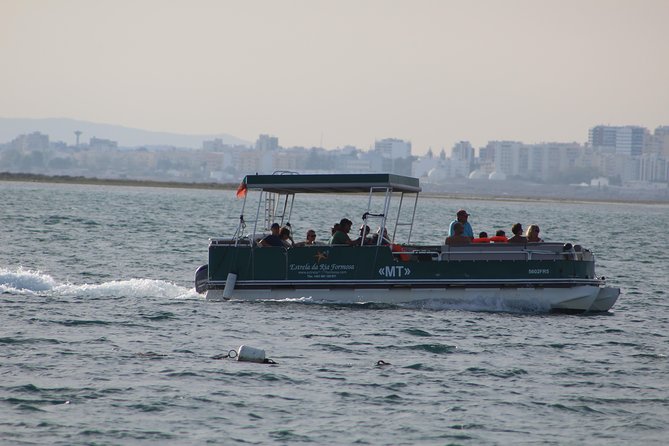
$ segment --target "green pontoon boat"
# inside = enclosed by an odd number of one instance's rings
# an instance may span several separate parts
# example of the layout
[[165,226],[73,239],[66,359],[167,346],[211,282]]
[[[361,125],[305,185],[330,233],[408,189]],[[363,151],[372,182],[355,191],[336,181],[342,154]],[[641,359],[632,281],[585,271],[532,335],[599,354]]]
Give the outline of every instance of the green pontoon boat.
[[[396,305],[463,304],[475,302],[479,308],[492,310],[520,307],[543,311],[600,312],[609,310],[617,300],[621,289],[605,286],[605,279],[596,277],[594,254],[587,249],[568,243],[478,243],[461,246],[412,243],[411,237],[420,187],[418,179],[394,174],[283,174],[247,175],[236,194],[244,199],[237,229],[231,238],[210,238],[208,263],[197,270],[195,280],[196,290],[212,300],[301,300],[320,303],[376,303]],[[335,245],[281,247],[262,247],[257,243],[267,234],[273,222],[289,224],[296,194],[331,194],[334,199],[341,199],[342,194],[366,194],[368,198],[367,210],[362,217],[363,224],[378,226],[388,232],[389,242],[379,236],[373,244],[362,241],[357,246]],[[247,193],[259,195],[257,209],[251,210],[252,218],[245,217]],[[400,228],[406,240],[394,240]]]

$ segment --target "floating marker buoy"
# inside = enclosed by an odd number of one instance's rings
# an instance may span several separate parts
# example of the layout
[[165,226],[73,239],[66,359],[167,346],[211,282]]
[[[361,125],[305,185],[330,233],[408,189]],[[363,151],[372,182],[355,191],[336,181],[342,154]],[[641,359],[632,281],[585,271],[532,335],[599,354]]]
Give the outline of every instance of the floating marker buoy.
[[265,357],[265,351],[263,350],[252,347],[245,345],[241,345],[237,352],[237,360],[242,361],[262,363],[266,362]]

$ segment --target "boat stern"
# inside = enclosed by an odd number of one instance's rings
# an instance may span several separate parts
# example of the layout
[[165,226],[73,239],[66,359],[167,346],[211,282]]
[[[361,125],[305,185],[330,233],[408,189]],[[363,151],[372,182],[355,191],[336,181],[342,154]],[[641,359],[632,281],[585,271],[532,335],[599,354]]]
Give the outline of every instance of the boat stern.
[[605,312],[612,308],[616,302],[620,294],[621,289],[616,287],[601,287],[596,298],[588,310],[590,312]]

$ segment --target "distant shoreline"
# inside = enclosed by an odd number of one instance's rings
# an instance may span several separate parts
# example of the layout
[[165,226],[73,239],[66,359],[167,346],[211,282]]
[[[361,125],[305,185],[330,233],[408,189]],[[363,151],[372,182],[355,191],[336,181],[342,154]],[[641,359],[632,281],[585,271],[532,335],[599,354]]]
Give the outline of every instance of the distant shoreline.
[[[229,183],[190,182],[126,179],[110,179],[80,176],[35,174],[0,172],[0,181],[13,182],[25,182],[92,185],[108,185],[112,186],[171,188],[213,190],[235,190],[238,185]],[[422,197],[441,199],[493,201],[508,202],[534,202],[557,203],[603,203],[626,204],[669,205],[669,202],[654,200],[630,200],[598,198],[589,199],[579,198],[571,198],[516,196],[510,196],[455,194],[444,192],[421,192]]]
[[50,176],[52,175],[0,172],[0,181],[29,182],[66,184],[101,185],[123,186],[134,187],[148,187],[171,188],[200,189],[216,189],[227,190],[234,189],[236,185],[220,183],[207,183],[168,181],[127,179],[109,179],[90,177],[62,175]]

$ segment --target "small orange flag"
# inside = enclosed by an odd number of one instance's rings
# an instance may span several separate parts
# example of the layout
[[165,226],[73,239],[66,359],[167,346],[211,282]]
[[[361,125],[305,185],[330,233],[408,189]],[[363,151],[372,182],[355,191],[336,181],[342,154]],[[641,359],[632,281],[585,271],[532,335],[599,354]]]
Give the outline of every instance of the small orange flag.
[[247,186],[245,181],[242,181],[237,189],[236,194],[236,196],[238,199],[243,198],[246,196],[247,190]]

